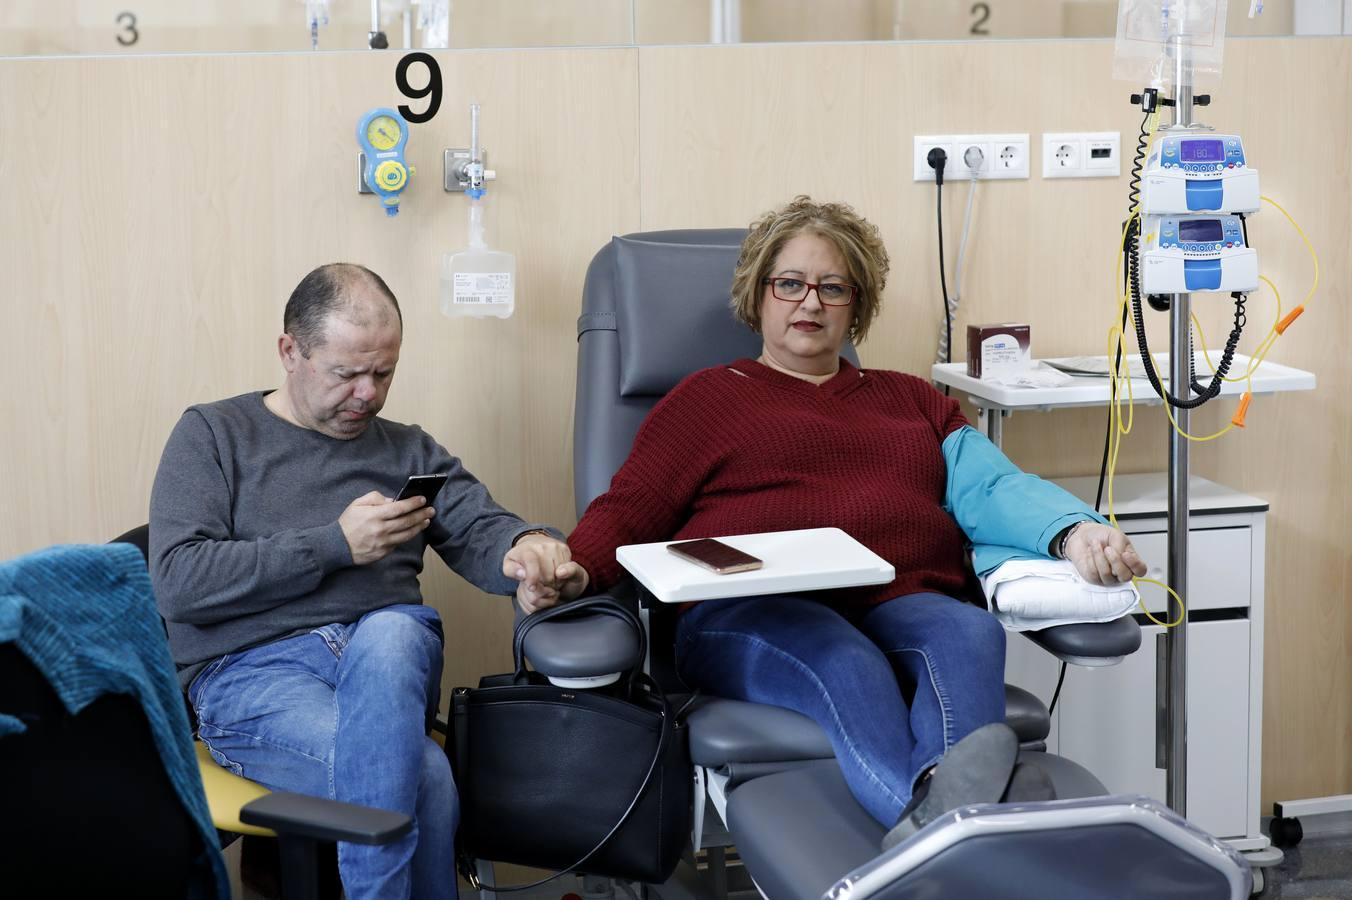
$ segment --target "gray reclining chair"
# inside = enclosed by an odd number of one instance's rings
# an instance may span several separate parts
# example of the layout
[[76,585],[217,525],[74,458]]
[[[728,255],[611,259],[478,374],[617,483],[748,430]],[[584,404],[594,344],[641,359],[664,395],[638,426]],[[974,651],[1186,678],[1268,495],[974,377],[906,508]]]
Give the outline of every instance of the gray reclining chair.
[[[1083,767],[1043,751],[1051,722],[1045,706],[1027,691],[1008,686],[1006,718],[1021,740],[1021,759],[1046,771],[1062,800],[1047,804],[975,807],[946,816],[887,854],[878,854],[884,829],[863,810],[848,789],[825,735],[813,721],[788,709],[708,697],[688,717],[697,787],[694,850],[700,848],[704,794],[725,823],[749,873],[769,900],[878,896],[1105,897],[1174,896],[1232,898],[1247,896],[1249,871],[1232,852],[1146,798],[1102,798],[1107,789]],[[650,408],[685,376],[699,369],[759,353],[759,338],[733,319],[728,305],[732,274],[745,230],[723,229],[656,232],[617,237],[597,254],[588,270],[579,338],[574,450],[575,497],[578,514],[607,487]],[[635,651],[621,625],[577,619],[536,628],[524,650],[538,672],[552,677],[584,680],[631,666]],[[1025,635],[1065,661],[1109,666],[1140,646],[1139,627],[1130,615],[1112,623],[1058,627]],[[644,599],[632,582],[613,593],[643,606],[653,649],[649,663],[653,676],[679,691],[671,656],[672,612]],[[913,893],[942,884],[943,892]],[[857,363],[853,346],[842,352]],[[690,893],[657,889],[664,896]]]

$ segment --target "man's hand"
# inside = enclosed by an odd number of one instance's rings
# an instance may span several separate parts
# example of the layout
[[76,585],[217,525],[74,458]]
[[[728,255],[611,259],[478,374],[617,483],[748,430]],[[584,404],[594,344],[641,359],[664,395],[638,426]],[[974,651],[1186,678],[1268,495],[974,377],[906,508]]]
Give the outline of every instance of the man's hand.
[[1086,521],[1079,524],[1066,541],[1064,557],[1073,563],[1081,577],[1092,584],[1107,585],[1130,581],[1133,576],[1145,576],[1147,567],[1125,534],[1116,528],[1095,522]]
[[354,564],[365,565],[382,559],[396,547],[424,530],[435,515],[435,510],[428,506],[425,498],[417,496],[400,501],[394,501],[375,491],[356,499],[343,511],[338,520],[351,552]]
[[581,594],[589,582],[587,574],[577,563],[571,561],[571,552],[566,543],[544,534],[530,533],[521,537],[505,556],[503,562],[503,574],[519,582],[516,597],[523,610],[528,614],[553,606],[562,601],[570,600]]

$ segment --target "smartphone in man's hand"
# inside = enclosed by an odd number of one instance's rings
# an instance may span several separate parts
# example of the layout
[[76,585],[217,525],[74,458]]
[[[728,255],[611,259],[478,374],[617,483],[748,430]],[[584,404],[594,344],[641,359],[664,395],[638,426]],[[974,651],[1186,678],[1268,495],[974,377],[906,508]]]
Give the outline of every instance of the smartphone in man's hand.
[[433,500],[448,481],[449,475],[444,473],[436,474],[421,474],[409,476],[405,484],[394,500],[398,501],[405,500],[415,496],[421,496],[425,498],[428,505],[433,505]]
[[728,574],[759,569],[763,566],[762,560],[715,539],[706,538],[669,544],[667,549],[672,553],[718,574]]

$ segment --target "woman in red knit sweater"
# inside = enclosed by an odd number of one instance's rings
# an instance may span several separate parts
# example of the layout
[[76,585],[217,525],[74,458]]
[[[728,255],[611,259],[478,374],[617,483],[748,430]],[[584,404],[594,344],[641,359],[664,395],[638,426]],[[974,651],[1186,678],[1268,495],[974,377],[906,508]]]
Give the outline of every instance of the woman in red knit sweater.
[[[675,656],[686,683],[720,696],[784,706],[812,717],[827,731],[853,793],[879,822],[894,827],[883,844],[888,847],[947,810],[969,803],[1050,797],[1050,786],[1038,771],[1016,765],[1017,739],[1004,723],[1004,633],[994,616],[964,601],[972,582],[966,562],[967,534],[977,528],[946,508],[948,440],[978,438],[954,402],[919,378],[897,372],[856,368],[838,354],[843,341],[862,342],[878,310],[889,264],[878,230],[844,204],[818,204],[803,196],[755,222],[743,245],[732,288],[735,314],[764,338],[762,355],[691,374],[652,410],[609,490],[591,504],[568,541],[575,558],[556,573],[562,596],[607,588],[624,576],[614,557],[618,546],[663,540],[837,526],[893,564],[897,577],[886,586],[703,602],[679,619]],[[988,444],[984,450],[1009,469],[996,502],[1017,509],[1014,532],[998,542],[1036,554],[1058,553],[1074,561],[1083,576],[1096,583],[1127,580],[1146,569],[1125,537],[1068,494],[1016,469]]]

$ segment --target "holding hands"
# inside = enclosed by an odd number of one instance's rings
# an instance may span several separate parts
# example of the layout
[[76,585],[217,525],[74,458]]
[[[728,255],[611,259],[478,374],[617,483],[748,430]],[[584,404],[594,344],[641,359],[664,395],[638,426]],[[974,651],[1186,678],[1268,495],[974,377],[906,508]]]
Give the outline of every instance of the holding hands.
[[1060,552],[1061,557],[1073,563],[1081,577],[1093,585],[1107,585],[1130,581],[1133,576],[1144,576],[1148,569],[1124,532],[1110,526],[1090,521],[1082,521],[1072,526]]
[[576,597],[586,589],[589,579],[585,570],[571,559],[571,551],[567,544],[548,535],[539,533],[528,533],[521,536],[505,556],[503,562],[503,574],[520,582],[515,597],[525,613],[530,614]]

